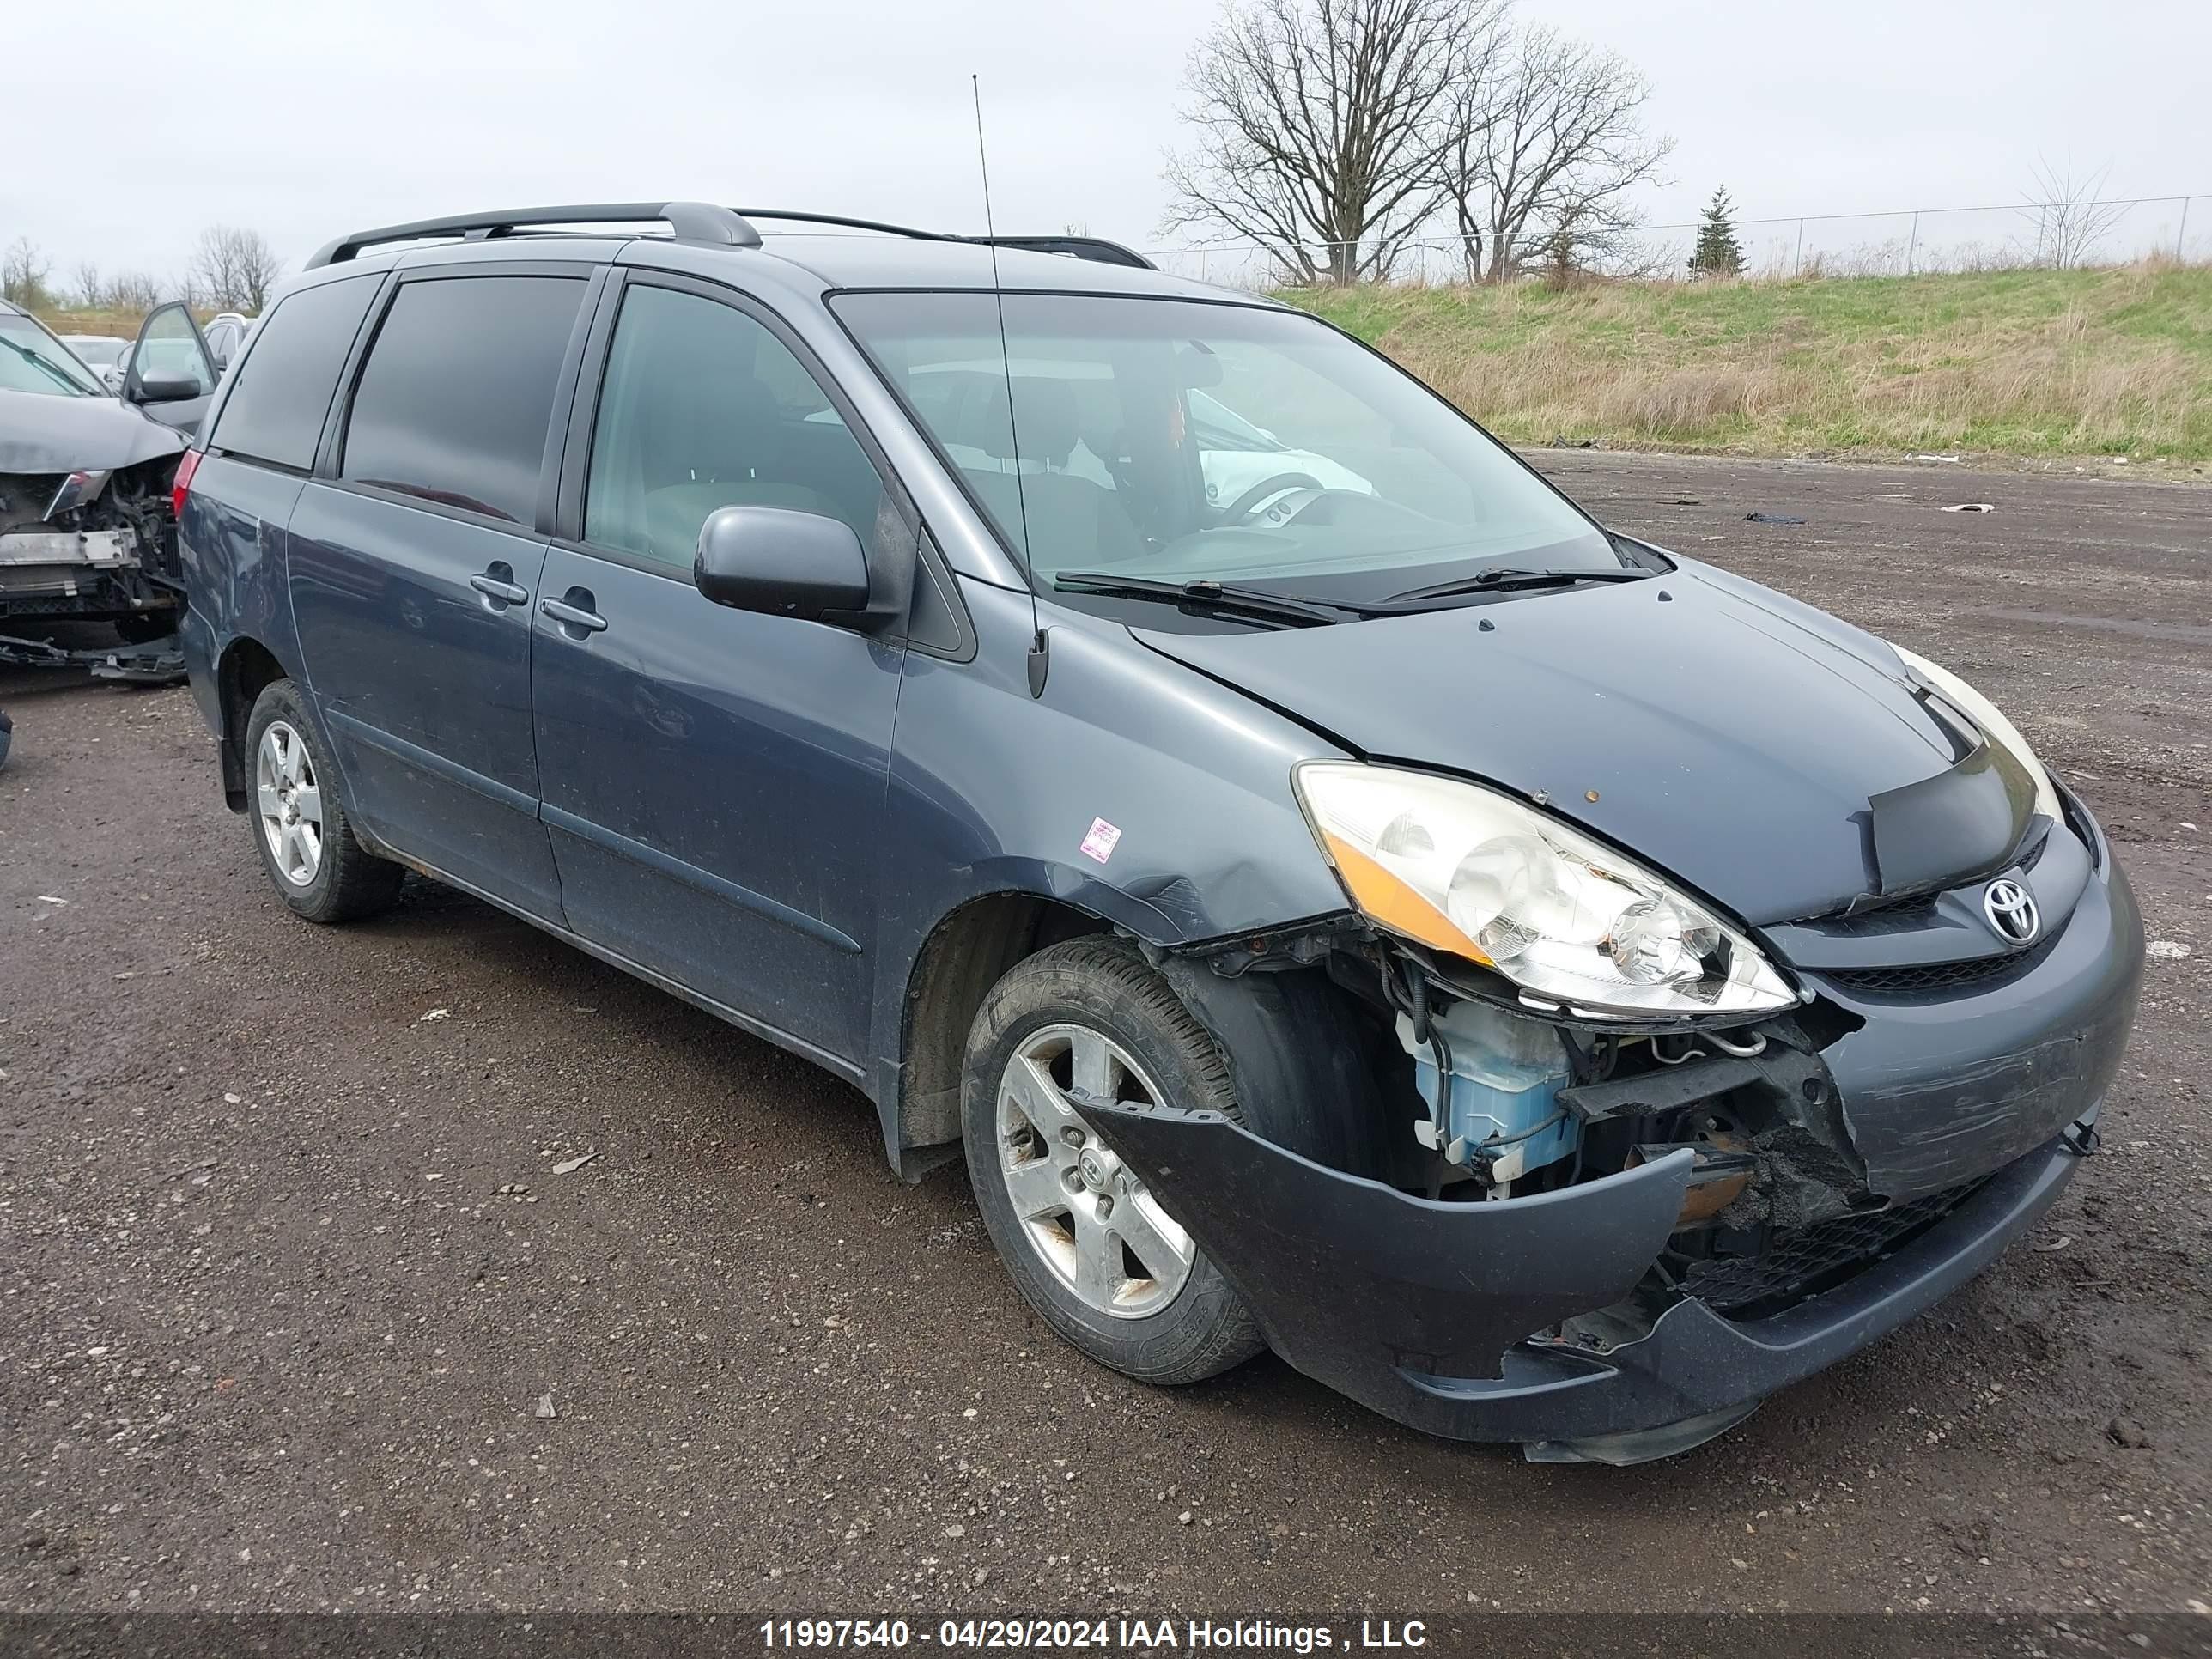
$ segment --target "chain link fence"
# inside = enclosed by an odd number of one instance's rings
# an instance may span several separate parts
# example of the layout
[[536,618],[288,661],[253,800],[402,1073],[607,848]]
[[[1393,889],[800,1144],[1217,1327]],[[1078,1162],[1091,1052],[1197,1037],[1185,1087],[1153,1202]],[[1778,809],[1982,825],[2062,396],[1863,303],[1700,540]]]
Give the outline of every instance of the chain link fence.
[[[2212,262],[2212,194],[1804,216],[1733,222],[1747,277],[1771,279],[1889,276],[2025,268],[2112,265],[2160,256],[2185,263]],[[1427,233],[1361,252],[1395,283],[1438,285],[1540,272],[1558,262],[1562,239],[1555,230],[1524,234],[1502,260],[1491,238],[1474,249],[1457,236]],[[1699,223],[1636,227],[1577,240],[1565,251],[1573,269],[1601,275],[1687,280]],[[1164,271],[1227,287],[1256,290],[1297,284],[1296,263],[1279,250],[1253,242],[1223,242],[1144,250]],[[1327,270],[1331,244],[1307,245],[1314,265]]]

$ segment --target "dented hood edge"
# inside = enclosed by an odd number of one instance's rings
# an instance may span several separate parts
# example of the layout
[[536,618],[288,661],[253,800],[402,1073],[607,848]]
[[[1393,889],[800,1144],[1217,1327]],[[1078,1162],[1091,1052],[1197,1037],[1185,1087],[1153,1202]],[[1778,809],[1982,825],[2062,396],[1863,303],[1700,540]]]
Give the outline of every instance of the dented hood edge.
[[113,398],[79,398],[0,389],[0,474],[39,474],[115,470],[179,454],[188,447],[184,435]]

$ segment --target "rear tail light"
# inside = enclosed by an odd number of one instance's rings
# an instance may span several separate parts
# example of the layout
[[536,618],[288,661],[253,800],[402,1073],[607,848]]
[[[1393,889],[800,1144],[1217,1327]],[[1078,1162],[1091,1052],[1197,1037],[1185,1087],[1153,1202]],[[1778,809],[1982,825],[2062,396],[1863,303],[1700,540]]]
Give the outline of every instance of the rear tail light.
[[181,456],[173,481],[172,499],[173,513],[177,519],[181,519],[191,481],[202,457],[202,451],[188,449]]

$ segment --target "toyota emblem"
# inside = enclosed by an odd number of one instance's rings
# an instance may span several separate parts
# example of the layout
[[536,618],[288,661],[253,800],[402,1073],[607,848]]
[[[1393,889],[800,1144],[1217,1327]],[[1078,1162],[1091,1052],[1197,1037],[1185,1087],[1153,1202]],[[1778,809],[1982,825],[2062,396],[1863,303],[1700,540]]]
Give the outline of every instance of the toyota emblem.
[[1991,883],[1984,891],[1983,908],[1991,928],[2002,938],[2015,945],[2027,945],[2037,937],[2041,921],[2034,899],[2019,882],[2006,878]]

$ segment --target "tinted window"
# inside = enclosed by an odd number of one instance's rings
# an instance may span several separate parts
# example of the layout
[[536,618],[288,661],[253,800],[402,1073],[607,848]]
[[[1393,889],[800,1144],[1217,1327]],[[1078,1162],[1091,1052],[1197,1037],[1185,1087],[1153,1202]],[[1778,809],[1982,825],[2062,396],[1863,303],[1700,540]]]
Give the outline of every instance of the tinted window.
[[701,526],[720,506],[753,504],[802,510],[841,519],[871,543],[884,493],[879,476],[826,395],[798,359],[763,325],[727,305],[669,289],[639,284],[625,298],[607,366],[591,459],[584,524],[587,540],[690,570]]
[[499,276],[420,281],[403,285],[379,329],[356,389],[343,451],[343,477],[526,525],[533,520],[556,381],[586,285],[580,278]]
[[227,399],[210,444],[233,453],[302,470],[310,467],[343,363],[379,283],[376,276],[365,276],[301,289],[283,299],[265,320]]

